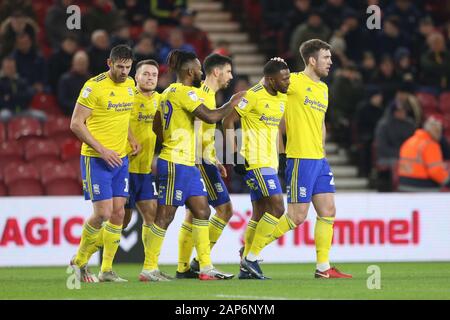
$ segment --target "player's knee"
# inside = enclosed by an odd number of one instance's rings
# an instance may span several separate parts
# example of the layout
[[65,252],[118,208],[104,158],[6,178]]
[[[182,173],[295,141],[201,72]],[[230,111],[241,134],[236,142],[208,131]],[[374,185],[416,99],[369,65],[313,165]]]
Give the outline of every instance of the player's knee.
[[278,218],[282,216],[285,212],[285,208],[283,203],[282,203],[275,205],[273,208],[273,212],[274,216],[278,217]]
[[209,205],[208,207],[197,210],[196,211],[196,218],[199,219],[204,220],[208,220],[210,216],[211,212],[210,207],[209,209]]
[[304,215],[297,214],[293,216],[289,216],[292,221],[293,221],[296,226],[300,225],[304,222],[306,218],[306,214]]
[[330,217],[334,218],[336,215],[336,207],[334,203],[332,204],[330,204],[325,207],[323,211],[322,209],[322,215],[320,216]]

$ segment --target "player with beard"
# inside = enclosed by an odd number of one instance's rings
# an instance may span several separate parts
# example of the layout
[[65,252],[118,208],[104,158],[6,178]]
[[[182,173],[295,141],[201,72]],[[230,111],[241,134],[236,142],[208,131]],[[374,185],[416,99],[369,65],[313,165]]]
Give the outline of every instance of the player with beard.
[[155,222],[150,227],[149,244],[149,275],[151,281],[167,281],[158,268],[158,259],[167,229],[172,221],[179,206],[186,205],[192,213],[192,237],[198,256],[200,268],[198,279],[203,280],[214,280],[231,279],[233,275],[218,271],[212,264],[210,254],[209,225],[210,209],[208,203],[206,188],[199,169],[195,165],[195,137],[194,122],[196,117],[209,124],[214,124],[221,120],[231,112],[235,104],[244,96],[246,92],[240,92],[232,96],[230,100],[220,108],[211,110],[200,100],[198,91],[201,86],[202,71],[200,62],[194,53],[178,50],[174,50],[169,53],[168,62],[169,68],[177,74],[177,81],[169,86],[161,95],[160,104],[153,123],[153,129],[162,145],[162,149],[158,159],[157,168],[159,187],[158,204]]
[[[279,153],[277,149],[279,136],[279,126],[283,116],[287,99],[286,95],[290,82],[290,70],[285,62],[270,60],[264,67],[264,77],[262,81],[247,91],[247,95],[239,103],[234,110],[224,121],[224,129],[234,130],[236,122],[240,121],[242,125],[242,147],[240,151],[245,160],[245,165],[235,161],[235,172],[245,174],[245,180],[250,189],[253,212],[245,233],[245,247],[241,263],[240,279],[249,279],[253,278],[263,280],[268,278],[264,276],[258,262],[260,253],[269,241],[272,233],[280,218],[285,213],[282,191],[278,176],[278,164]],[[233,141],[229,141],[227,145],[235,146],[234,137]]]
[[[216,214],[209,219],[209,236],[211,249],[218,240],[224,228],[233,215],[233,210],[228,191],[222,177],[226,178],[227,174],[225,167],[217,159],[215,147],[215,135],[216,123],[210,124],[205,122],[201,122],[199,130],[199,138],[196,142],[200,152],[200,162],[197,166],[199,169],[207,190],[208,202],[215,210]],[[217,54],[212,54],[207,56],[203,64],[206,75],[206,77],[199,91],[199,97],[208,108],[213,110],[216,109],[216,91],[227,88],[232,78],[232,63],[231,58]],[[176,277],[180,279],[187,278],[194,278],[198,277],[199,267],[198,257],[195,257],[189,265],[189,260],[193,250],[192,227],[192,214],[188,209],[179,233],[179,257]]]
[[288,101],[285,117],[287,138],[286,151],[287,162],[286,171],[286,178],[288,205],[288,212],[280,220],[271,237],[271,242],[279,238],[286,232],[295,228],[306,220],[311,200],[314,206],[317,216],[314,233],[317,259],[315,278],[353,278],[350,274],[343,273],[334,267],[330,266],[329,257],[333,236],[333,228],[336,212],[334,196],[335,190],[334,178],[328,162],[325,156],[325,139],[326,135],[325,116],[328,106],[328,86],[319,79],[328,76],[332,62],[329,44],[319,39],[313,39],[305,42],[300,46],[299,50],[306,67],[303,72],[292,73],[291,84],[287,93]]

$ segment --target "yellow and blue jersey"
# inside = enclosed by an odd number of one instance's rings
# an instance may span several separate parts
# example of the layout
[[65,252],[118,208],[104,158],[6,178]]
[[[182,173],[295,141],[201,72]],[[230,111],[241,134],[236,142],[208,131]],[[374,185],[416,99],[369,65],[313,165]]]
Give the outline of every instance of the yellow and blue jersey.
[[[128,138],[128,130],[130,115],[133,107],[135,95],[135,85],[134,81],[130,76],[124,83],[117,83],[111,80],[107,71],[88,80],[83,87],[77,100],[78,103],[92,110],[92,114],[87,118],[86,123],[87,127],[92,136],[103,146],[108,149],[115,151],[122,157],[126,156],[126,149]],[[85,143],[82,144],[81,155],[92,157],[100,157],[97,151]]]
[[323,125],[324,119],[328,106],[328,88],[326,84],[320,81],[315,82],[301,71],[296,73],[291,73],[290,84],[287,94],[287,103],[285,116],[287,139],[286,152],[287,158],[320,159],[324,158],[323,133]]
[[[197,143],[198,146],[201,146],[201,158],[208,163],[216,164],[215,136],[216,124],[209,124],[205,122],[201,121],[199,131]],[[208,108],[212,110],[216,109],[216,103],[215,94],[216,94],[213,90],[203,83],[199,91],[199,95],[200,99],[204,105]]]
[[[156,142],[156,136],[152,129],[154,117],[158,107],[160,96],[158,92],[153,92],[151,96],[147,97],[137,90],[135,91],[135,100],[130,119],[130,127],[134,136],[143,149],[141,151],[137,156],[130,156],[129,173],[147,174],[151,173],[151,166],[154,154],[154,150]],[[131,147],[128,143],[127,153],[131,153]]]
[[192,112],[203,103],[199,97],[198,88],[190,86],[186,86],[180,83],[172,83],[161,95],[159,109],[161,115],[163,136],[162,149],[160,158],[170,162],[191,166],[195,166],[195,135],[194,124],[195,116]]
[[240,115],[242,128],[242,147],[240,152],[246,161],[246,168],[249,170],[266,167],[278,169],[278,152],[277,148],[278,142],[278,130],[279,124],[283,116],[287,99],[286,95],[278,92],[276,96],[269,94],[262,84],[258,84],[247,91],[246,95],[235,108],[236,112]]

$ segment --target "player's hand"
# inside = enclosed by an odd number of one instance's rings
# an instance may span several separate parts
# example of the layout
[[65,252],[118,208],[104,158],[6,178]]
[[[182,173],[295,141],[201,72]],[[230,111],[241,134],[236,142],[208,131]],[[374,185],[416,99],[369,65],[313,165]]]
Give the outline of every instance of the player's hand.
[[234,161],[233,162],[233,168],[235,172],[236,173],[240,175],[246,175],[247,173],[242,156],[236,152],[234,152],[233,157]]
[[238,105],[238,104],[245,95],[246,93],[246,91],[241,91],[236,93],[230,98],[229,103],[231,103],[232,106]]
[[138,143],[135,141],[131,141],[129,142],[132,149],[131,156],[135,156],[140,153],[141,149],[142,151],[142,146]]
[[280,57],[274,57],[269,60],[277,61],[281,62],[286,63],[284,59]]
[[104,148],[101,152],[100,154],[102,159],[111,167],[118,167],[122,166],[123,162],[121,158],[120,159],[120,154],[112,150],[111,150]]
[[225,167],[220,163],[217,163],[217,167],[219,171],[222,178],[226,178],[227,176],[227,171]]
[[284,177],[285,173],[286,165],[286,154],[284,153],[280,153],[279,156],[279,160],[278,175],[282,177]]

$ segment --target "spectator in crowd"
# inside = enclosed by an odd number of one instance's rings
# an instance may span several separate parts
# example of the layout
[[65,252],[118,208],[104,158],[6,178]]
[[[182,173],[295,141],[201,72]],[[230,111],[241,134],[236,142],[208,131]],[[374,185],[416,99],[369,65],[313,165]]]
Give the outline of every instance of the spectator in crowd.
[[408,111],[406,106],[398,100],[398,101],[390,106],[387,113],[379,122],[376,128],[375,136],[376,144],[377,164],[381,166],[392,166],[398,158],[400,147],[404,141],[412,135],[416,128],[415,124],[412,118],[408,117]]
[[164,0],[150,0],[150,15],[155,18],[163,25],[177,25],[180,12],[186,8],[186,4],[187,0],[174,0],[170,1]]
[[177,49],[192,52],[196,53],[195,52],[195,50],[193,46],[185,42],[182,29],[176,28],[171,31],[171,32],[169,36],[168,44],[162,47],[160,53],[160,59],[158,59],[164,63],[165,63],[167,59],[168,55],[171,50]]
[[405,48],[398,48],[394,55],[395,63],[395,69],[400,81],[404,82],[415,83],[417,79],[417,72],[416,67],[412,65],[411,58],[411,54],[409,49]]
[[122,17],[132,25],[135,26],[142,25],[145,18],[149,13],[149,1],[129,0],[116,0],[115,3]]
[[194,23],[196,12],[191,10],[186,9],[181,12],[180,17],[180,28],[182,29],[184,38],[186,42],[192,45],[195,49],[196,54],[200,61],[204,60],[206,56],[210,54],[212,50],[212,47],[207,35],[207,33],[195,26]]
[[33,94],[32,90],[28,85],[25,79],[21,78],[17,72],[16,67],[16,60],[9,56],[3,59],[0,72],[0,121],[6,121],[14,115],[24,113],[28,108],[29,102],[31,101]]
[[431,116],[425,122],[423,128],[415,131],[414,135],[405,141],[402,145],[400,151],[400,158],[398,167],[399,183],[399,190],[404,191],[417,192],[438,191],[443,187],[450,187],[450,173],[444,162],[441,147],[439,143],[442,135],[442,120],[435,116]]
[[134,46],[134,42],[130,34],[130,27],[128,23],[126,22],[122,22],[117,25],[117,27],[114,31],[111,38],[111,47],[112,47],[123,44],[124,45],[129,45],[127,46],[132,47]]
[[84,34],[89,35],[96,30],[100,29],[105,30],[109,33],[113,32],[122,21],[120,14],[112,0],[94,0],[90,6],[86,14],[82,17],[83,31]]
[[265,27],[270,30],[280,30],[283,26],[285,19],[286,13],[293,10],[292,1],[290,0],[280,0],[276,1],[268,0],[261,0],[262,18]]
[[79,51],[74,54],[72,61],[72,66],[71,70],[63,74],[59,80],[58,85],[58,102],[64,114],[68,116],[72,114],[77,98],[85,82],[90,78],[89,69],[89,57],[85,51]]
[[78,48],[78,43],[77,39],[74,35],[70,34],[65,36],[59,47],[50,57],[48,61],[48,81],[51,88],[54,93],[58,92],[57,91],[58,81],[62,74],[70,70],[73,56]]
[[378,71],[376,76],[373,82],[380,87],[386,100],[387,101],[391,101],[394,97],[396,91],[399,87],[401,82],[399,77],[395,72],[395,66],[391,56],[385,54],[381,59]]
[[346,5],[344,0],[327,0],[326,3],[321,6],[320,11],[322,17],[324,21],[328,26],[331,30],[335,30],[339,28],[346,15],[351,9]]
[[[45,28],[46,36],[53,50],[57,50],[66,37],[69,30],[67,28],[67,20],[68,16],[67,12],[67,8],[75,2],[72,0],[56,0],[54,4],[48,10],[45,19]],[[81,38],[80,30],[73,29],[69,31]]]
[[371,44],[373,51],[377,53],[377,57],[379,58],[387,54],[392,55],[398,48],[403,47],[410,47],[410,42],[405,35],[401,31],[399,25],[399,21],[398,17],[392,16],[386,18],[383,23],[383,27],[381,31],[378,35],[375,41]]
[[153,37],[145,33],[143,33],[139,38],[135,46],[134,47],[134,52],[136,61],[151,59],[155,60],[160,63],[159,58],[158,52],[156,50]]
[[427,39],[429,35],[435,32],[435,26],[433,20],[430,16],[428,16],[421,19],[419,23],[418,31],[413,34],[412,39],[412,52],[415,57],[419,57],[428,50],[427,43],[426,39]]
[[353,140],[356,145],[358,161],[358,176],[367,176],[370,174],[372,162],[372,147],[374,140],[376,125],[383,116],[384,110],[383,96],[381,90],[375,88],[369,93],[369,97],[360,102],[357,106],[354,118],[354,127],[355,131]]
[[387,114],[378,122],[375,133],[375,144],[377,175],[377,191],[392,191],[392,169],[399,157],[399,153],[402,143],[414,133],[416,127],[413,120],[408,117],[408,111],[405,105],[397,103],[388,108]]
[[90,70],[91,74],[96,75],[100,73],[105,72],[107,69],[106,61],[109,56],[110,48],[110,42],[108,34],[105,30],[97,30],[92,33],[91,38],[91,45],[87,51],[89,58],[89,62]]
[[298,26],[294,31],[291,37],[290,42],[290,52],[293,56],[296,64],[295,69],[300,70],[303,63],[298,49],[302,43],[310,39],[315,38],[327,41],[330,35],[330,30],[323,22],[322,18],[320,14],[317,10],[312,10],[308,18],[307,22]]
[[450,54],[448,50],[446,50],[444,36],[440,33],[433,33],[427,37],[427,43],[429,48],[428,52],[423,54],[420,61],[421,65],[421,81],[422,85],[434,88],[438,90],[444,90],[450,88],[449,82],[450,72]]
[[346,44],[346,56],[355,63],[359,63],[361,61],[364,48],[366,48],[365,34],[363,33],[364,28],[360,24],[359,17],[355,11],[348,10],[346,14],[344,15],[344,19],[340,27],[340,31],[341,31],[344,37]]
[[4,21],[5,20],[15,12],[18,10],[25,16],[30,18],[35,21],[36,17],[32,3],[32,0],[3,0],[2,2],[1,0],[0,11],[0,21]]
[[372,85],[374,82],[377,76],[377,68],[376,60],[374,54],[370,51],[364,51],[363,55],[359,70],[362,76],[363,82],[367,85]]
[[47,68],[45,60],[39,53],[37,49],[33,44],[31,37],[28,33],[23,33],[17,36],[15,49],[12,54],[12,55],[16,61],[17,69],[20,76],[26,80],[28,84],[32,86],[36,93],[44,91],[47,79]]
[[24,14],[21,10],[15,10],[10,17],[6,18],[0,25],[0,40],[1,52],[0,57],[4,57],[8,55],[13,51],[18,35],[25,33],[29,35],[34,45],[36,42],[36,36],[38,32],[39,28],[35,21],[30,18]]
[[341,145],[348,146],[351,140],[351,120],[355,111],[355,108],[358,103],[363,97],[364,88],[361,75],[354,64],[351,64],[336,71],[335,75],[330,87],[329,92],[330,99],[329,100],[329,116],[331,120],[332,127],[336,129],[334,132],[336,141]]
[[159,24],[158,20],[154,18],[148,18],[144,21],[143,25],[143,29],[142,33],[151,36],[153,39],[156,51],[160,51],[163,45],[165,45],[165,41],[164,41],[160,38],[158,34]]
[[309,16],[311,9],[311,0],[292,0],[294,8],[287,13],[287,17],[283,17],[284,23],[283,31],[285,38],[285,42],[288,43],[289,41],[289,37],[298,25],[300,25],[306,22]]
[[420,19],[422,15],[418,8],[412,2],[412,0],[395,0],[392,4],[386,7],[385,12],[385,16],[395,16],[399,17],[399,26],[403,34],[409,35],[413,32],[417,30],[417,26]]

